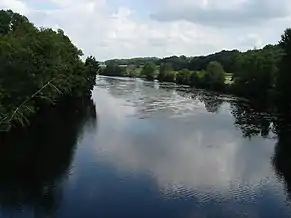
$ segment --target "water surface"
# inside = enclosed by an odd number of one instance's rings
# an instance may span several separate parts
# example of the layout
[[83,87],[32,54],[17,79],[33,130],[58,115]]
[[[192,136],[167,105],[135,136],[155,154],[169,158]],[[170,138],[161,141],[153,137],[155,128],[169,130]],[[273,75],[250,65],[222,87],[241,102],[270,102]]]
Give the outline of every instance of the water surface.
[[[54,123],[50,118],[48,124],[44,123],[23,136],[25,140],[13,142],[13,149],[3,145],[1,153],[0,205],[1,217],[59,217],[63,218],[84,217],[109,217],[143,218],[164,217],[170,218],[211,217],[291,217],[290,197],[291,189],[291,155],[289,134],[286,133],[286,127],[276,123],[276,117],[252,108],[244,101],[231,97],[203,91],[192,91],[188,88],[169,84],[160,84],[156,82],[146,82],[140,79],[98,77],[96,86],[93,91],[93,98],[97,117],[88,115],[88,110],[79,116],[73,115],[65,118],[61,115]],[[28,144],[21,151],[21,143]]]

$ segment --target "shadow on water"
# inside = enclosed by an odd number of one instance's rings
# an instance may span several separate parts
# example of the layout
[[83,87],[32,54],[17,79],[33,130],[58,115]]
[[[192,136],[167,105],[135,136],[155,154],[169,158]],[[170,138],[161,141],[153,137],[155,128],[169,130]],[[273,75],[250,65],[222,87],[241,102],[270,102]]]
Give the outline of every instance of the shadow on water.
[[267,108],[263,107],[259,107],[258,105],[253,105],[248,102],[233,101],[232,103],[231,101],[231,112],[235,120],[234,124],[235,126],[240,128],[243,137],[252,139],[251,138],[258,135],[264,138],[268,138],[269,137],[271,132],[275,133],[274,132],[274,128],[273,124],[275,117],[272,113],[269,112]]
[[272,162],[275,169],[278,177],[284,184],[287,195],[288,200],[290,205],[291,203],[291,115],[285,115],[290,113],[283,113],[283,116],[282,114],[276,118],[275,125],[276,132],[278,140],[277,141],[273,158],[272,157]]
[[56,211],[62,198],[62,189],[61,182],[69,173],[77,142],[80,129],[86,120],[96,118],[95,109],[90,99],[66,99],[64,103],[41,111],[31,124],[29,128],[22,130],[16,130],[1,135],[0,154],[0,215],[9,215],[21,214],[21,217],[31,217],[43,214],[50,215]]
[[217,113],[224,102],[224,101],[221,97],[221,96],[213,94],[212,95],[205,93],[203,93],[198,96],[198,99],[205,104],[205,109],[208,111],[206,112]]

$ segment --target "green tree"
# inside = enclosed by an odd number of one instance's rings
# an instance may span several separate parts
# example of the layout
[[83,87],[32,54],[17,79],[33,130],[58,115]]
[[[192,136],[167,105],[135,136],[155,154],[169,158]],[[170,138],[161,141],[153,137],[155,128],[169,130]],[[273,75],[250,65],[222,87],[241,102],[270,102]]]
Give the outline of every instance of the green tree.
[[141,75],[143,75],[146,79],[151,81],[155,79],[155,75],[156,67],[154,63],[152,62],[147,62],[144,66],[142,70]]
[[52,104],[65,96],[83,96],[87,91],[91,89],[95,81],[95,74],[86,68],[80,57],[83,52],[73,45],[68,36],[67,37],[61,29],[55,31],[49,28],[37,28],[25,17],[9,10],[0,12],[0,97],[1,101],[0,106],[0,128],[18,123],[24,125],[28,123],[29,116],[35,113],[42,107],[48,104]]
[[214,61],[209,63],[205,72],[202,82],[203,82],[205,87],[208,88],[218,90],[216,89],[221,89],[224,87],[225,77],[225,72],[222,65],[218,62]]
[[96,57],[90,56],[86,58],[85,63],[85,67],[86,67],[89,74],[93,74],[96,75],[100,68],[99,63],[95,58]]
[[252,97],[254,98],[267,97],[274,85],[275,80],[275,76],[277,72],[276,60],[270,54],[263,51],[262,50],[258,51],[253,50],[245,53],[239,57],[236,61],[236,63],[239,69],[234,76],[234,83],[232,84],[232,88],[235,93],[241,95]]
[[123,72],[122,69],[117,63],[113,62],[109,62],[105,68],[101,73],[102,75],[109,76],[123,76]]
[[167,74],[171,74],[173,70],[172,65],[173,64],[167,63],[162,63],[160,66],[158,77],[158,80],[161,81],[167,81],[172,78]]
[[227,51],[224,50],[219,52],[205,56],[200,56],[191,58],[188,68],[189,69],[193,71],[200,71],[206,69],[208,64],[213,61],[216,61],[222,64],[224,68],[227,73],[233,73],[236,71],[235,60],[235,59],[242,53],[237,50]]
[[189,62],[187,58],[184,56],[179,56],[181,57],[175,56],[170,56],[172,57],[167,57],[160,60],[160,64],[164,63],[168,63],[172,65],[172,68],[176,71],[183,70],[181,69],[186,69],[188,66],[188,62]]
[[176,75],[177,75],[175,71],[171,71],[167,73],[164,80],[166,82],[176,82]]
[[191,71],[187,69],[184,69],[180,71],[177,74],[176,78],[176,82],[179,84],[190,85],[190,80],[192,72]]
[[19,28],[23,28],[25,23],[26,24],[32,25],[28,20],[27,18],[21,15],[10,10],[4,11],[5,10],[0,10],[0,35],[4,35],[7,34],[12,31],[16,31]]
[[278,75],[277,77],[276,88],[278,95],[279,101],[289,108],[290,108],[291,104],[290,88],[291,80],[291,64],[290,66],[291,60],[291,28],[287,28],[281,38],[279,42],[279,46],[283,49],[284,53],[284,55],[280,63]]

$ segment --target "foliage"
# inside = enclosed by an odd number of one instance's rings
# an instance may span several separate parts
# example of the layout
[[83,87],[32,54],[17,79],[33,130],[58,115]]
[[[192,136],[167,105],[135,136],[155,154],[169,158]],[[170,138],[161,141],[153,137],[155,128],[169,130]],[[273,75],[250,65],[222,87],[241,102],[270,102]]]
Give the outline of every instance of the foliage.
[[177,71],[188,68],[189,60],[190,59],[185,56],[179,56],[181,57],[175,56],[170,56],[172,57],[167,57],[160,60],[159,59],[159,63],[160,65],[164,63],[171,64],[172,68],[176,71]]
[[128,65],[124,71],[124,75],[123,76],[131,77],[135,78],[136,77],[140,77],[141,71],[142,69],[141,68],[134,65],[129,65],[129,67]]
[[107,66],[103,70],[101,73],[102,75],[109,76],[123,76],[124,72],[123,70],[117,63],[113,62],[109,62]]
[[205,72],[202,79],[203,86],[212,90],[220,90],[224,87],[225,77],[225,72],[222,65],[218,62],[214,61],[209,63]]
[[144,66],[142,70],[141,75],[145,77],[147,80],[151,80],[150,81],[155,79],[155,77],[156,65],[152,62],[147,62]]
[[239,70],[237,72],[234,77],[234,82],[232,86],[234,92],[240,95],[243,95],[257,97],[262,97],[267,95],[269,91],[273,88],[275,75],[277,71],[276,64],[273,57],[267,54],[262,51],[256,52],[258,51],[250,51],[242,55],[236,60],[236,64],[239,66]]
[[98,72],[100,68],[99,63],[95,58],[96,57],[90,56],[86,58],[85,62],[85,66],[88,71],[89,74],[96,75]]
[[176,78],[176,82],[179,84],[190,85],[190,80],[192,72],[191,71],[187,69],[184,69],[180,71],[177,74]]
[[241,53],[237,50],[227,51],[223,50],[223,51],[213,54],[205,56],[203,56],[193,57],[190,61],[188,68],[189,69],[193,71],[199,71],[207,68],[208,64],[213,61],[216,61],[223,65],[224,68],[227,73],[232,73],[236,71],[235,60]]
[[192,87],[201,88],[203,87],[203,80],[205,73],[204,69],[203,71],[197,71],[193,72],[190,76],[189,82]]
[[176,82],[177,73],[175,71],[171,71],[167,73],[164,79],[165,82]]
[[173,71],[172,64],[168,63],[162,63],[160,66],[159,73],[157,79],[160,81],[166,81],[171,82],[175,81],[174,74],[171,72]]
[[290,66],[291,60],[291,29],[289,28],[290,29],[286,29],[279,42],[279,46],[281,47],[284,52],[284,54],[281,60],[279,67],[279,71],[277,76],[276,85],[276,90],[278,94],[279,100],[282,101],[286,102],[286,107],[287,105],[290,109],[291,97],[289,93],[290,89],[291,77],[291,64]]
[[[95,75],[91,70],[97,67],[95,58],[88,58],[86,66],[80,59],[82,52],[71,43],[70,39],[66,36],[62,30],[55,31],[48,28],[37,28],[31,23],[25,17],[11,11],[2,11],[0,13],[0,75],[0,97],[1,101],[0,108],[0,128],[8,127],[17,122],[23,125],[27,124],[29,120],[28,117],[36,112],[41,106],[55,102],[60,96],[69,95],[80,95],[89,89],[94,83]],[[91,64],[95,61],[95,65]]]
[[159,58],[153,57],[141,57],[137,58],[123,59],[113,59],[105,61],[106,66],[107,65],[113,62],[117,64],[118,65],[134,65],[139,67],[144,65],[148,62],[152,62],[156,64],[158,63]]

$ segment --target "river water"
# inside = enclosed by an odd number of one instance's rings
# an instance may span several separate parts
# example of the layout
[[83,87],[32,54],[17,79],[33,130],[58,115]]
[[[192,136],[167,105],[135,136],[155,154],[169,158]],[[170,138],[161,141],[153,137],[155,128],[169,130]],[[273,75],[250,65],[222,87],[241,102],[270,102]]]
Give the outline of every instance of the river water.
[[82,217],[86,218],[101,217],[143,218],[242,217],[291,217],[291,152],[289,134],[283,134],[275,118],[267,113],[251,107],[243,100],[204,91],[191,91],[186,87],[145,81],[138,79],[98,77],[92,96],[94,104],[93,110],[87,109],[83,112],[47,117],[34,128],[21,136],[6,140],[0,148],[0,217],[52,217],[67,218]]

